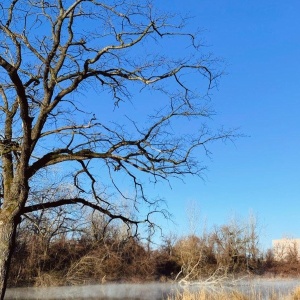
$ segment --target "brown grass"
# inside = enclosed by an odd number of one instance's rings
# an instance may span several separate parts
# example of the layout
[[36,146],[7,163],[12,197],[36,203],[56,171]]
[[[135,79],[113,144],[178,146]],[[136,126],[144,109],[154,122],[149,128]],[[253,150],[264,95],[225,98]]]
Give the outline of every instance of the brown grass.
[[300,287],[297,287],[293,292],[291,298],[293,300],[300,300]]
[[184,291],[183,293],[179,293],[177,294],[173,297],[168,297],[168,300],[223,300],[227,299],[234,300],[251,300],[246,297],[246,296],[239,292],[235,291],[232,292],[216,293],[215,294],[209,293],[204,290],[201,290],[195,293],[192,293],[188,291]]
[[[196,292],[184,291],[173,296],[169,296],[166,300],[261,300],[265,299],[261,295],[254,292],[251,296],[247,296],[238,291],[234,291],[226,292],[215,293],[209,292],[203,289]],[[279,294],[274,293],[269,296],[268,300],[300,300],[300,287],[297,287],[291,294],[287,296],[283,296]]]

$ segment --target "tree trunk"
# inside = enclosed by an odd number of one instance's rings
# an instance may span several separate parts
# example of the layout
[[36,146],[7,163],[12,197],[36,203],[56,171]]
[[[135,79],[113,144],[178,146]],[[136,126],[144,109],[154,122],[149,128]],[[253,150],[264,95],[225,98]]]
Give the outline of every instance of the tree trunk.
[[0,290],[1,288],[0,300],[3,300],[5,293],[7,284],[8,274],[10,263],[11,257],[13,252],[15,240],[17,223],[13,219],[9,219],[3,218],[0,213]]

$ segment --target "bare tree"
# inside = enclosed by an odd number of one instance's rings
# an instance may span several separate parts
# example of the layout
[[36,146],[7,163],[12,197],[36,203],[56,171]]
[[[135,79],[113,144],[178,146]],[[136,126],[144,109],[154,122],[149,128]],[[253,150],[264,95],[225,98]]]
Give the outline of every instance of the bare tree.
[[246,222],[233,218],[230,223],[215,228],[215,229],[212,235],[212,239],[215,245],[214,245],[217,261],[219,265],[228,269],[228,271],[233,272],[257,270],[261,253],[259,245],[258,225],[254,216],[250,214],[249,218]]
[[[106,215],[111,219],[119,219],[132,227],[144,222],[152,226],[151,215],[160,209],[157,202],[146,196],[144,184],[147,177],[140,175],[145,173],[155,181],[168,180],[172,176],[181,177],[187,174],[201,175],[203,168],[193,156],[196,148],[201,148],[207,153],[207,143],[232,136],[231,132],[219,131],[213,134],[203,123],[213,114],[206,102],[200,101],[213,85],[220,74],[213,70],[216,60],[210,55],[201,55],[195,35],[184,32],[184,19],[157,12],[149,2],[114,0],[110,1],[90,0],[3,0],[0,5],[0,93],[1,97],[0,114],[0,144],[2,183],[0,221],[0,272],[1,300],[4,296],[11,254],[14,245],[16,229],[22,215],[40,210],[68,205],[87,206]],[[74,190],[72,195],[35,203],[31,201],[31,185],[39,181],[48,168],[59,164],[66,174],[63,183],[73,184]],[[147,113],[149,118],[139,124],[138,119],[109,116],[109,120],[94,111],[85,111],[85,107],[96,105],[104,109],[108,102],[107,97],[113,99],[115,111],[122,111],[127,103],[133,109],[136,98],[134,94],[142,95],[151,93],[154,98],[159,97],[160,108],[155,101],[152,112]],[[122,214],[124,207],[120,206],[116,193],[131,203],[137,210],[140,203],[147,203],[150,211],[139,219]],[[171,125],[191,119],[196,120],[198,125],[193,132],[174,131]],[[134,190],[129,196],[123,188],[122,182],[127,176]],[[169,42],[185,50],[179,58],[169,47]],[[191,77],[197,78],[202,94],[190,82]]]

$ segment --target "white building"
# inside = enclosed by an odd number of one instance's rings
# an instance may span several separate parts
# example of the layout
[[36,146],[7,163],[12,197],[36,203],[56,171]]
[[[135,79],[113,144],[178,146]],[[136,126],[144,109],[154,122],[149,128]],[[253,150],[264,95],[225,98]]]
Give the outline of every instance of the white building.
[[284,260],[288,258],[291,259],[300,259],[300,238],[297,239],[293,238],[281,238],[283,239],[272,240],[272,245],[274,257],[275,260]]

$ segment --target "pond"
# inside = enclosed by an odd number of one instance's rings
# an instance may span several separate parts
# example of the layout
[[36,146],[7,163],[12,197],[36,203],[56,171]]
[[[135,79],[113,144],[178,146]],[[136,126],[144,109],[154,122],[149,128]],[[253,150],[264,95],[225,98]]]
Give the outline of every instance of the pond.
[[[148,283],[144,284],[115,284],[93,285],[81,286],[59,287],[37,288],[20,288],[8,289],[5,300],[50,300],[54,299],[75,300],[91,299],[98,300],[115,300],[119,299],[144,300],[161,300],[166,299],[168,295],[176,293],[185,289],[192,291],[197,291],[201,286],[213,292],[217,292],[220,287],[211,285],[200,285],[196,284],[189,286],[182,287],[177,284],[167,283]],[[233,289],[240,291],[246,295],[255,294],[260,295],[259,299],[268,299],[273,294],[284,296],[290,293],[295,287],[300,286],[300,279],[264,279],[256,278],[254,279],[242,279],[235,282],[227,282],[223,283],[221,288],[227,290]]]
[[150,300],[160,300],[166,298],[168,294],[172,293],[179,286],[172,284],[155,283],[137,284],[121,284],[116,284],[93,285],[81,286],[60,287],[38,288],[22,288],[8,289],[5,299],[23,300],[36,299],[43,299],[47,300],[54,299],[70,299],[74,300],[87,299],[105,300],[120,299],[137,299]]

